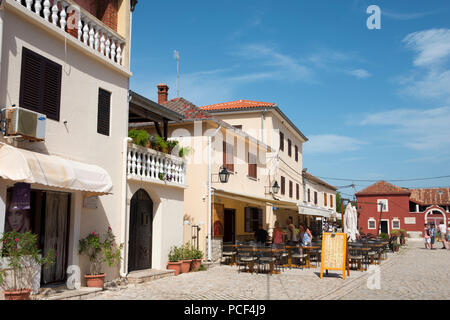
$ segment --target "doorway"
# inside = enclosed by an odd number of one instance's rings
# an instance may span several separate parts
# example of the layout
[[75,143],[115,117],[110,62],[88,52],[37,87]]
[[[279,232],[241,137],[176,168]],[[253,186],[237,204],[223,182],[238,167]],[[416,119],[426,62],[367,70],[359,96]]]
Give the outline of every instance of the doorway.
[[385,233],[388,234],[389,232],[389,221],[387,220],[381,220],[380,223],[380,231],[381,233]]
[[128,267],[129,272],[139,270],[150,269],[152,264],[152,237],[153,215],[153,203],[150,197],[146,191],[140,188],[133,196],[131,200],[130,211],[130,221],[129,244]]
[[224,212],[224,233],[223,242],[230,242],[234,243],[235,241],[235,214],[236,210],[234,209],[226,209],[225,207]]

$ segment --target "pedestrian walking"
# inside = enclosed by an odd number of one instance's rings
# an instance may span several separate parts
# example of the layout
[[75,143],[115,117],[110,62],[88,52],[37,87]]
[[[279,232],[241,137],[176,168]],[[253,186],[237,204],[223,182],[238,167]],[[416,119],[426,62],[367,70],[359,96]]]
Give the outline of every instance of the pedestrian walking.
[[431,240],[430,241],[431,249],[434,249],[434,247],[433,247],[435,242],[436,230],[434,223],[432,223],[430,229],[430,236]]
[[439,225],[440,237],[443,246],[442,249],[448,249],[447,236],[447,229],[446,225],[445,225],[443,220],[441,220]]

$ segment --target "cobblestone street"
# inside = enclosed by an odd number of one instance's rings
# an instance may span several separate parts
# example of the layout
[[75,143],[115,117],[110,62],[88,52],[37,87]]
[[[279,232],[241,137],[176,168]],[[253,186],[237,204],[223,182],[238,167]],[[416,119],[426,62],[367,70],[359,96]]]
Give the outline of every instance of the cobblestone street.
[[308,270],[288,269],[278,275],[269,276],[262,274],[237,273],[237,267],[221,266],[214,267],[206,271],[184,274],[174,277],[170,277],[122,289],[108,290],[100,293],[93,299],[146,299],[150,300],[185,299],[201,300],[205,299],[218,300],[236,299],[249,300],[286,299],[290,300],[341,299],[450,299],[450,251],[440,249],[442,244],[437,243],[437,249],[432,251],[423,249],[423,241],[411,241],[397,253],[390,253],[387,260],[381,264],[381,289],[367,289],[367,279],[374,273],[351,271],[350,276],[343,280],[338,273],[330,272],[330,276],[320,279],[320,268],[313,268]]

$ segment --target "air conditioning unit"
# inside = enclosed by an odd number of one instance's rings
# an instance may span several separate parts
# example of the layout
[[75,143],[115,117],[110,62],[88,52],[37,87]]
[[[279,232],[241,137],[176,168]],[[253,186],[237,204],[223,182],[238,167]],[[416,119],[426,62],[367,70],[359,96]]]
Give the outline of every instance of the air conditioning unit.
[[6,122],[5,132],[5,136],[21,136],[26,139],[32,140],[36,140],[40,141],[45,140],[46,119],[46,115],[42,114],[22,108],[18,107],[10,107],[2,110],[2,119]]

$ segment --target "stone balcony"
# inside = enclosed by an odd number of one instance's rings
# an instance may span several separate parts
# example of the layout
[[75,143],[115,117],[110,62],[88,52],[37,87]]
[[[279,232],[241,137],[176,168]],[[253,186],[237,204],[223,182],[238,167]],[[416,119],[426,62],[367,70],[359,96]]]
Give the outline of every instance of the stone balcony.
[[127,164],[127,178],[130,180],[135,180],[181,187],[185,187],[186,179],[186,166],[182,158],[160,152],[147,148],[138,146],[131,143],[128,145]]
[[66,38],[85,48],[90,53],[100,57],[114,65],[121,67],[124,65],[123,54],[127,40],[110,28],[101,21],[79,6],[70,0],[4,0],[5,6],[29,17],[34,19],[34,21],[47,28],[52,29],[60,34],[65,34]]

